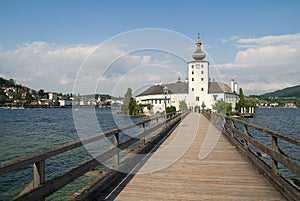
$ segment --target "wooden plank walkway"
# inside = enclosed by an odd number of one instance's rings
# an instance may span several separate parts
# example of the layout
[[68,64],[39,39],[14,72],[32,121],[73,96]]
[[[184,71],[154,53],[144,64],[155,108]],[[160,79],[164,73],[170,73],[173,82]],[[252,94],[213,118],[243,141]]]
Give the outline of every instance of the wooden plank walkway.
[[[166,140],[140,169],[138,174],[134,175],[130,175],[126,178],[116,187],[109,189],[110,194],[106,194],[105,197],[100,197],[99,200],[182,200],[281,200],[285,200],[281,195],[238,151],[203,115],[196,113],[192,113],[187,116]],[[177,154],[181,152],[185,152],[183,156]],[[169,165],[172,161],[173,164]]]

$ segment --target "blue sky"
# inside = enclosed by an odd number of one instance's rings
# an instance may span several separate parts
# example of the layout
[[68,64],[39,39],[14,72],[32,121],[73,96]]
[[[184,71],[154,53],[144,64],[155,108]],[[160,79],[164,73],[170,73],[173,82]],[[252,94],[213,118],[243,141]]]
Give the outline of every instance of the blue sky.
[[[248,94],[255,93],[262,93],[294,85],[299,84],[299,68],[298,64],[300,23],[300,1],[294,0],[281,1],[275,0],[255,1],[232,0],[194,1],[163,1],[159,0],[145,1],[118,1],[114,0],[106,1],[88,1],[68,0],[40,1],[26,0],[22,1],[8,0],[0,2],[0,76],[8,78],[14,78],[19,82],[34,88],[43,88],[47,90],[69,92],[73,90],[74,81],[78,69],[88,53],[83,53],[74,60],[69,57],[63,58],[53,57],[46,61],[47,55],[55,50],[77,50],[76,55],[80,54],[80,49],[84,51],[108,40],[112,37],[134,29],[153,28],[159,28],[171,30],[177,32],[195,40],[198,32],[200,33],[204,48],[222,75],[225,83],[231,76],[237,80]],[[50,68],[62,69],[61,62],[56,62],[56,58],[60,61],[65,59],[70,61],[75,68],[64,65],[64,70],[55,75],[55,70],[45,71]],[[267,61],[277,61],[273,65],[283,64],[273,69],[270,67],[264,71]],[[36,49],[45,53],[40,57],[34,57]],[[284,57],[278,60],[278,53],[293,61],[285,63]],[[34,69],[25,65],[32,65],[32,60],[36,61]],[[31,74],[21,74],[22,70],[29,70]],[[261,66],[256,65],[254,61],[261,62]],[[253,76],[244,76],[252,72]],[[282,76],[286,71],[290,73]],[[259,60],[266,57],[268,60]],[[263,54],[257,55],[257,51]],[[27,62],[26,58],[32,59]],[[63,77],[68,78],[62,81]]]

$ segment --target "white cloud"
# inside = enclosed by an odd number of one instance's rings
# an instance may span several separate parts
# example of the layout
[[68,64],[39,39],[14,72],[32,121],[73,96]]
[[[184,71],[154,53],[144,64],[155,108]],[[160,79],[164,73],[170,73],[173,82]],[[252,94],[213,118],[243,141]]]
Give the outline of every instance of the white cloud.
[[226,43],[231,41],[235,41],[239,39],[241,37],[239,36],[232,36],[229,38],[221,39],[221,43]]
[[128,53],[120,48],[116,42],[101,46],[87,45],[60,46],[40,41],[41,42],[26,43],[11,51],[0,51],[0,76],[8,79],[12,78],[18,81],[17,82],[37,90],[41,89],[66,93],[73,92],[74,87],[76,93],[85,94],[97,92],[100,93],[111,93],[114,91],[115,95],[123,95],[128,87],[137,87],[141,85],[167,80],[176,81],[178,71],[186,71],[184,62],[177,62],[178,58],[171,54],[160,52],[141,51]]
[[291,44],[296,41],[299,41],[300,39],[300,33],[295,33],[297,34],[290,34],[275,36],[266,36],[258,38],[237,38],[237,46],[239,47],[243,47],[245,48],[253,46],[257,47],[257,46],[276,45]]
[[46,90],[57,90],[61,88],[64,91],[72,89],[70,85],[75,78],[80,65],[85,58],[94,48],[93,46],[82,45],[80,46],[62,47],[44,42],[34,42],[32,43],[27,43],[23,44],[16,49],[11,51],[0,51],[0,72],[3,77],[16,79],[20,83],[36,89],[43,88]]
[[275,91],[275,90],[284,88],[289,87],[293,85],[291,82],[274,82],[270,83],[260,82],[251,82],[249,83],[243,83],[240,87],[244,88],[242,89],[247,89],[248,91],[257,92],[260,94],[266,92],[266,91],[270,92]]
[[300,61],[300,33],[295,34],[290,34],[278,36],[267,36],[259,38],[239,38],[235,41],[236,47],[242,50],[237,51],[234,61],[226,64],[218,65],[218,67],[225,76],[228,79],[233,77],[244,86],[244,90],[250,93],[261,93],[268,92],[290,86],[299,84],[300,76],[300,71],[299,67]]

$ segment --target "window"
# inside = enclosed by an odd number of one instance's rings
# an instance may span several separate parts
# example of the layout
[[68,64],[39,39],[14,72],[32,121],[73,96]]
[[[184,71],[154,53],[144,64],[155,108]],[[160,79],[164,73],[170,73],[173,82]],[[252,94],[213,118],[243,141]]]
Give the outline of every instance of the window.
[[194,68],[194,65],[193,65],[190,67]]
[[161,104],[161,100],[159,100],[159,104]]
[[199,101],[199,97],[197,95],[196,100],[197,101]]
[[191,72],[193,76],[194,72],[194,71]]
[[155,104],[157,104],[157,100],[155,100]]
[[192,81],[194,81],[194,78],[192,78]]
[[214,99],[214,102],[215,100],[216,102],[218,95],[213,95]]
[[192,88],[192,91],[194,91],[194,88]]
[[203,68],[204,67],[202,63],[201,67]]
[[204,78],[201,78],[201,81],[204,81]]
[[201,71],[201,74],[204,74],[204,71]]
[[200,68],[200,64],[196,64],[196,69],[199,69]]
[[201,91],[204,91],[204,88],[201,88]]

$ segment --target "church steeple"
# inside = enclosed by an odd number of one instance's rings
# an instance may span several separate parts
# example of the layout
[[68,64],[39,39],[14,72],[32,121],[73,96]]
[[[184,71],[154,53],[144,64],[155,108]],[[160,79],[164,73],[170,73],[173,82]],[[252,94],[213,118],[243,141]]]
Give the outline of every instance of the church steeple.
[[204,59],[206,55],[201,49],[201,47],[202,43],[200,39],[200,35],[198,32],[198,37],[196,43],[196,50],[192,55],[193,59],[198,60],[202,60]]

